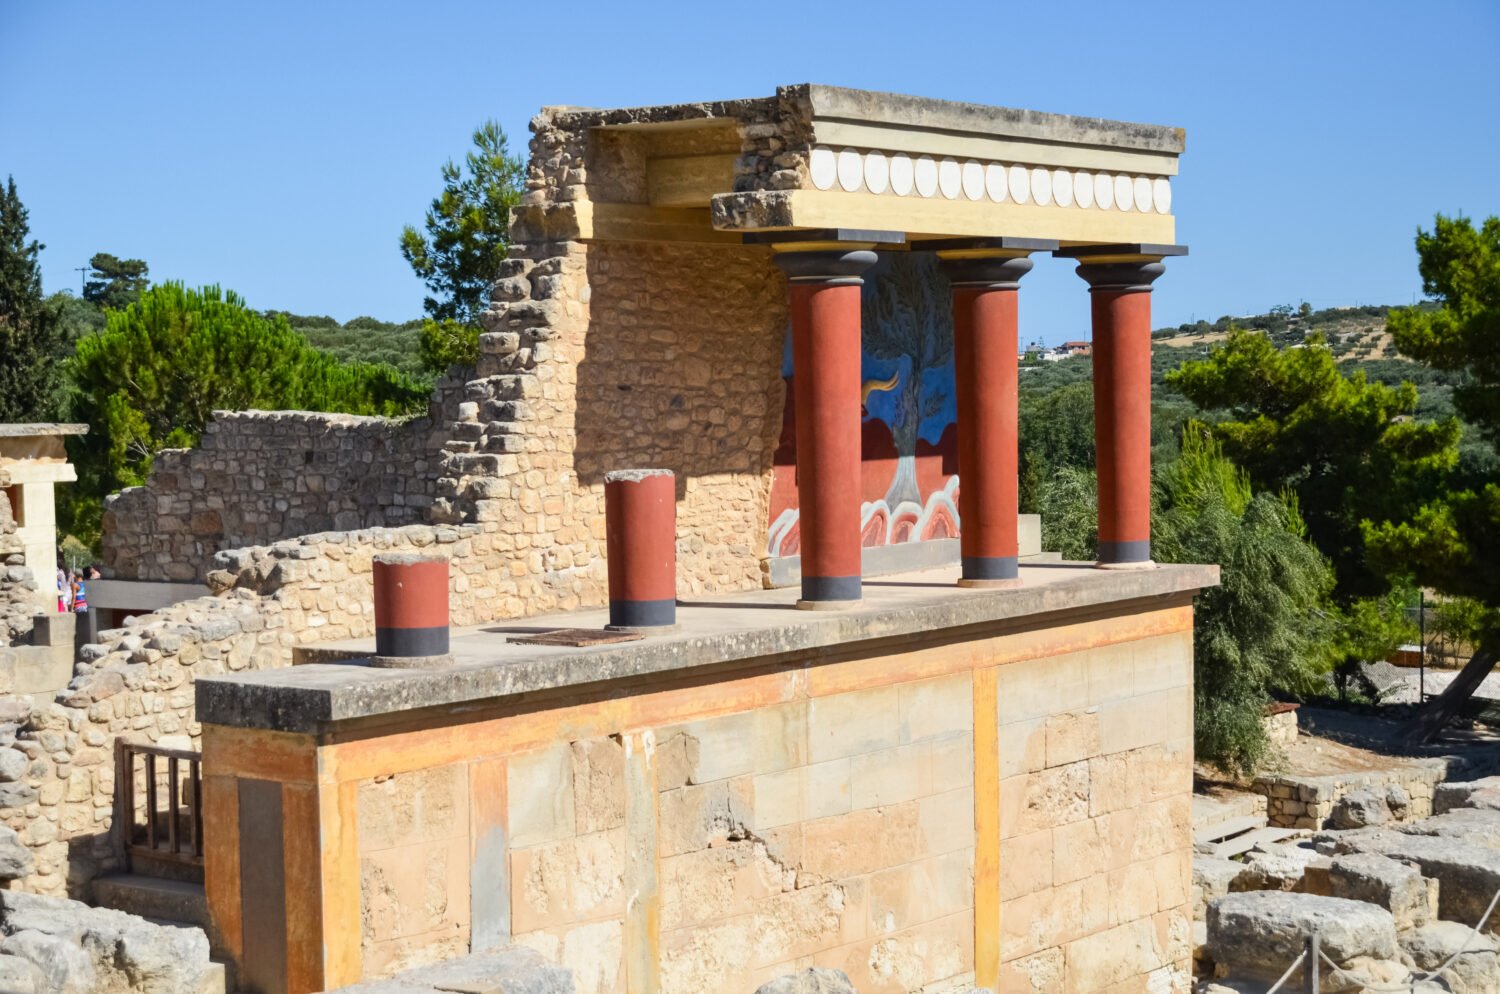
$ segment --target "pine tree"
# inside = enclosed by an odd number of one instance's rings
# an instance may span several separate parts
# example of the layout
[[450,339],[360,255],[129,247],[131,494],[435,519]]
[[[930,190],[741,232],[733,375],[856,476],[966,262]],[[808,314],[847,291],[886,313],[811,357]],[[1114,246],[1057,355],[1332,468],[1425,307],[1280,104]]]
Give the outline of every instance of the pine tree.
[[35,240],[29,241],[28,212],[19,198],[13,177],[9,177],[5,188],[0,191],[0,422],[39,421],[50,417],[59,370],[56,358],[60,345],[60,331],[55,310],[44,300],[38,258],[43,245]]

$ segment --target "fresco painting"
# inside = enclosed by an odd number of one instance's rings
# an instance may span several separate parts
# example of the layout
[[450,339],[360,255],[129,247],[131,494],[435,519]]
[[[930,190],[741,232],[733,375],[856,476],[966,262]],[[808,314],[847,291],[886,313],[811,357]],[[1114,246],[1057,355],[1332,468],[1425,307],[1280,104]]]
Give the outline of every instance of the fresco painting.
[[[956,537],[959,533],[955,387],[950,292],[932,253],[883,253],[879,262],[867,273],[862,290],[862,534],[865,547]],[[796,482],[795,422],[791,336],[788,328],[781,371],[787,383],[782,432],[774,459],[768,552],[773,557],[799,555],[800,543]]]

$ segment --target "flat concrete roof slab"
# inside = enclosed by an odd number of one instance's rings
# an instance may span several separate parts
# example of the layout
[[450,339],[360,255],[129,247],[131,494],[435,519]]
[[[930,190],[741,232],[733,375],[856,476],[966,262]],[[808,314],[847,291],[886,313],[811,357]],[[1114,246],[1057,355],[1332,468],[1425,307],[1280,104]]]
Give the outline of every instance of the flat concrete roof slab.
[[[518,645],[509,636],[565,628],[603,628],[609,612],[601,609],[452,630],[453,666],[432,671],[371,668],[361,659],[197,679],[197,718],[204,723],[308,733],[338,722],[658,674],[672,674],[749,659],[786,656],[840,646],[1023,619],[1036,619],[1131,601],[1176,599],[1219,582],[1218,566],[1164,565],[1142,570],[1102,570],[1084,563],[1039,563],[1020,567],[1021,586],[997,589],[958,589],[956,567],[866,579],[862,605],[843,612],[798,611],[796,589],[762,590],[679,601],[677,632],[629,643],[581,648]],[[318,650],[373,654],[374,638],[319,644]]]

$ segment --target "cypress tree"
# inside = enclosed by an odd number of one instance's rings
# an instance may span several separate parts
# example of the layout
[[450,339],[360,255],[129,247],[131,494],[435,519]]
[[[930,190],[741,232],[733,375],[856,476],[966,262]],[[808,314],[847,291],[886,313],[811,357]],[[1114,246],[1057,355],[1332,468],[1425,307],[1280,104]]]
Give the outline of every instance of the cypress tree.
[[43,245],[29,237],[28,212],[18,196],[13,176],[0,191],[0,422],[43,421],[52,415],[52,404],[59,371],[56,356],[60,346],[60,328],[55,309],[44,300],[38,258]]

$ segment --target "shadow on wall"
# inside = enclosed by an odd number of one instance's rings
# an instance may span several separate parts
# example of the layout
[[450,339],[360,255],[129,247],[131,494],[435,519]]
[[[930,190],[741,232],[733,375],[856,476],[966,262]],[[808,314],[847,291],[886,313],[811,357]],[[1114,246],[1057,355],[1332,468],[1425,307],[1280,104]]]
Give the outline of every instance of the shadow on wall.
[[665,468],[677,474],[679,559],[685,580],[695,576],[716,590],[758,586],[765,538],[773,457],[780,431],[785,389],[780,370],[787,315],[785,281],[767,249],[731,246],[606,244],[593,246],[588,255],[590,326],[577,367],[574,464],[581,486],[600,486],[607,471],[630,468]]

